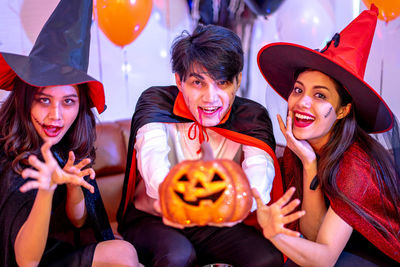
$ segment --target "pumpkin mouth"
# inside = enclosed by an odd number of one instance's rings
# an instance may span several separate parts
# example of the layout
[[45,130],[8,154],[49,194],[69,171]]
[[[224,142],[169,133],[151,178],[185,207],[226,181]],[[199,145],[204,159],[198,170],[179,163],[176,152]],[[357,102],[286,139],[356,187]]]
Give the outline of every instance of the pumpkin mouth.
[[188,201],[184,199],[184,194],[176,191],[174,189],[174,191],[179,197],[183,202],[189,205],[196,206],[200,206],[200,202],[204,200],[210,200],[214,203],[219,199],[225,190],[225,188],[224,188],[221,190],[217,191],[217,192],[207,196],[202,197],[198,197],[196,201]]

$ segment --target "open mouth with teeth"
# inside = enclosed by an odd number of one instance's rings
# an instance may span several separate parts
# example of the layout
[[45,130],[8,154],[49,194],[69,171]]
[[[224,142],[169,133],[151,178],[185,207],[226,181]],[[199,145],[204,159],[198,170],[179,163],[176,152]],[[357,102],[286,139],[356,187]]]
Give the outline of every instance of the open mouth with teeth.
[[295,118],[294,121],[295,126],[300,127],[305,127],[311,124],[315,121],[315,117],[313,116],[308,115],[296,112],[294,115]]
[[214,106],[216,107],[198,107],[199,111],[199,113],[200,113],[210,116],[210,115],[214,115],[215,113],[221,109],[221,107],[220,107]]
[[34,118],[34,119],[42,128],[45,134],[49,137],[54,137],[58,136],[63,128],[63,126],[49,125],[47,125],[38,121],[38,119]]
[[43,129],[47,136],[51,137],[55,137],[56,136],[60,133],[63,127],[54,126],[48,125],[42,125]]

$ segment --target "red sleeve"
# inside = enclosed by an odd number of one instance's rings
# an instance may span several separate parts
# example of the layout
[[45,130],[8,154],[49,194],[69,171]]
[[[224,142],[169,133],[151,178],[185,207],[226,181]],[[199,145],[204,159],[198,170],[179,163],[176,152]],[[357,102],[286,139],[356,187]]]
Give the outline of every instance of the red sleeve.
[[[369,221],[362,216],[348,203],[338,196],[328,196],[331,206],[335,213],[339,216],[355,230],[360,233],[384,253],[396,260],[400,262],[400,242],[393,233],[393,229],[397,234],[400,230],[400,224],[395,217],[395,209],[390,200],[381,195],[376,178],[375,172],[368,160],[366,153],[356,145],[352,145],[345,153],[336,178],[336,182],[339,189],[347,199],[353,203],[368,216],[386,229],[386,233],[376,229]],[[385,212],[384,205],[389,209],[389,212]]]

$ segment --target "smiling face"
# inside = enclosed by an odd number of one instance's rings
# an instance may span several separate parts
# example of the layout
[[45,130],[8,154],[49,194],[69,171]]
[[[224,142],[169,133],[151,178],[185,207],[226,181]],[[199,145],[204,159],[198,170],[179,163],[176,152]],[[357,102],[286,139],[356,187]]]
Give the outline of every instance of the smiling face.
[[252,197],[250,185],[246,175],[240,165],[233,161],[225,159],[209,160],[189,160],[183,161],[173,167],[160,185],[159,189],[161,210],[164,218],[179,224],[187,226],[214,224],[212,223],[234,222],[244,219],[248,214],[252,205]]
[[176,72],[175,77],[178,88],[182,93],[186,104],[192,114],[195,118],[197,122],[204,126],[209,127],[214,126],[219,124],[229,110],[233,102],[241,81],[241,72],[233,81],[221,80],[214,80],[206,71],[199,68],[194,68],[194,70],[188,74],[184,81],[180,79],[179,75]]
[[340,106],[341,100],[336,88],[336,84],[333,79],[321,72],[313,70],[306,70],[299,75],[294,85],[293,90],[289,96],[288,101],[288,109],[293,119],[293,133],[296,138],[300,140],[307,140],[314,149],[319,149],[328,142],[333,125],[337,120],[346,116],[350,110],[351,104],[344,106]]
[[51,86],[38,89],[38,90],[34,97],[31,110],[31,120],[38,134],[44,142],[50,141],[53,145],[58,143],[64,136],[75,120],[79,111],[79,97],[77,87],[69,85],[65,85],[61,86]]

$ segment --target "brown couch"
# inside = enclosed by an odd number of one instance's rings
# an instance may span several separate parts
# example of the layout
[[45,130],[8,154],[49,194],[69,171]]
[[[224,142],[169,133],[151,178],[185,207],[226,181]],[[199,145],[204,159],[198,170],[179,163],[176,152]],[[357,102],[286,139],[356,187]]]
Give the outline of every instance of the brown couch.
[[[96,160],[94,165],[94,169],[96,173],[96,178],[109,219],[115,235],[120,238],[120,236],[117,231],[116,215],[121,198],[122,189],[126,162],[127,149],[130,131],[130,119],[129,119],[98,123],[96,128],[97,134],[97,139],[95,144],[96,148]],[[281,155],[282,157],[284,147],[278,145],[276,151],[278,159]]]
[[96,129],[97,137],[95,145],[96,149],[96,160],[94,166],[93,166],[96,173],[96,178],[101,194],[114,234],[118,237],[116,215],[121,198],[124,177],[125,171],[127,150],[130,131],[130,119],[127,119],[110,122],[102,122],[97,124]]

